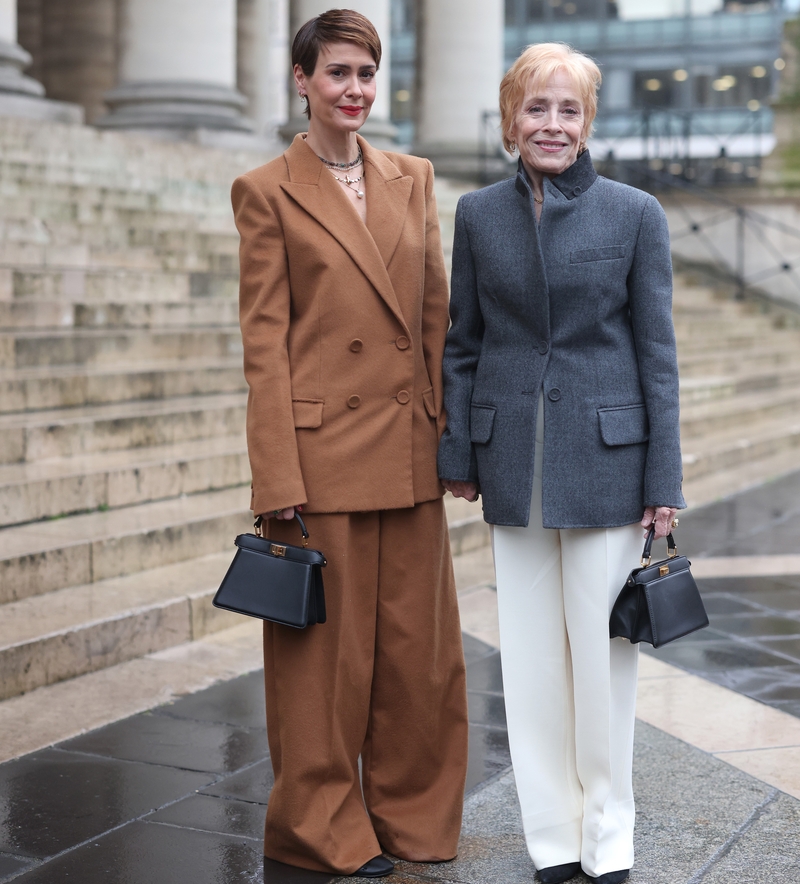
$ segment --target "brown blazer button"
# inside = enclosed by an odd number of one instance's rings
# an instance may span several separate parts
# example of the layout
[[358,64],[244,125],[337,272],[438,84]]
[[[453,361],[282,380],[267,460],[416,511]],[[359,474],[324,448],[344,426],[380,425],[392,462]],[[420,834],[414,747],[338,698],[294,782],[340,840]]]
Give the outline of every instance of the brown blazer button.
[[351,395],[347,401],[348,406],[353,409],[357,408],[361,403],[361,398],[357,395]]
[[410,340],[405,336],[400,335],[396,340],[395,343],[398,349],[402,350],[406,350],[410,345]]
[[352,352],[356,353],[361,351],[363,347],[363,341],[360,339],[355,339],[350,343],[349,348]]
[[409,403],[411,397],[409,393],[405,390],[400,390],[396,396],[398,403],[404,405]]

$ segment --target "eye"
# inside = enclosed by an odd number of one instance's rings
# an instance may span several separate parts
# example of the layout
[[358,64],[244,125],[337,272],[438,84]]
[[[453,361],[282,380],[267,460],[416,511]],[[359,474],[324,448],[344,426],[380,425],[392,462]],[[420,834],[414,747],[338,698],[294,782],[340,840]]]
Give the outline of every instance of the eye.
[[567,107],[563,109],[563,114],[571,116],[576,116],[580,113],[578,109],[571,107]]
[[536,104],[528,107],[527,113],[532,114],[539,114],[544,113],[544,107],[540,104]]
[[375,72],[370,70],[368,71],[364,71],[361,73],[361,77],[366,80],[370,80],[374,78],[375,74]]

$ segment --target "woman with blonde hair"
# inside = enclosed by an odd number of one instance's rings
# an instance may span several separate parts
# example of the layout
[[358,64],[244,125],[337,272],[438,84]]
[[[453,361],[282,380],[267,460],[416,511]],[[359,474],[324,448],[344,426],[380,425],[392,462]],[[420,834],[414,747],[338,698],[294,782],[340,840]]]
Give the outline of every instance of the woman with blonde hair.
[[583,872],[597,884],[620,884],[633,865],[632,761],[638,646],[609,637],[609,611],[642,549],[641,529],[654,524],[657,538],[667,535],[677,509],[683,507],[676,349],[671,314],[671,258],[665,215],[653,196],[597,176],[586,145],[596,111],[600,72],[593,60],[561,43],[529,46],[506,74],[499,91],[504,147],[520,153],[517,177],[461,197],[457,211],[453,262],[450,329],[444,357],[446,428],[439,449],[439,475],[452,494],[474,500],[481,493],[485,518],[492,526],[498,597],[503,676],[510,746],[528,849],[542,883],[559,884]]
[[382,45],[373,25],[356,11],[335,9],[302,25],[291,47],[295,84],[306,105],[310,125],[280,157],[236,180],[231,198],[241,239],[240,315],[248,386],[247,435],[253,481],[252,509],[269,521],[264,533],[280,542],[298,543],[294,512],[302,507],[312,544],[324,552],[327,623],[302,630],[265,622],[264,641],[267,729],[275,783],[268,801],[264,851],[270,859],[320,872],[366,877],[388,876],[394,865],[382,852],[413,862],[445,862],[456,855],[466,772],[468,732],[464,665],[448,531],[435,462],[442,423],[441,362],[448,322],[448,291],[429,161],[375,149],[358,134],[374,101]]

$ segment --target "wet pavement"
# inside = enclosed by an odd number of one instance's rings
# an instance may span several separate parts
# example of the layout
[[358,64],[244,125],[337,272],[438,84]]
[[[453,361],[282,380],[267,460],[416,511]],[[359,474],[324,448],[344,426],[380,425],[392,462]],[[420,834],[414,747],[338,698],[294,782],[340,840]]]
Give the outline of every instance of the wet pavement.
[[[0,766],[0,880],[38,884],[79,881],[83,884],[165,884],[226,882],[333,882],[331,876],[298,871],[263,859],[261,846],[266,805],[273,781],[264,725],[263,673],[257,671]],[[467,795],[510,768],[498,650],[465,635],[470,709],[470,760]]]
[[[747,576],[697,580],[710,618],[710,627],[658,650],[643,647],[652,656],[800,718],[800,576],[784,577]],[[676,536],[682,553],[695,560],[705,557],[792,555],[800,553],[800,472],[683,515]]]
[[[243,882],[274,884],[327,884],[341,879],[265,861],[261,852],[263,822],[272,779],[264,726],[262,672],[254,672],[0,766],[0,880],[39,884],[79,881],[83,884],[225,884]],[[637,797],[637,864],[630,881],[634,884],[800,881],[797,834],[800,829],[800,801],[649,725],[637,723],[635,786]],[[648,650],[653,656],[800,717],[800,578],[729,577],[699,581],[711,618],[711,628],[658,651]],[[534,872],[525,848],[510,767],[498,650],[465,635],[470,713],[470,763],[461,851],[455,863],[427,866],[402,863],[390,881],[453,884],[534,882]],[[691,557],[795,554],[799,550],[800,474],[682,516],[680,549]]]

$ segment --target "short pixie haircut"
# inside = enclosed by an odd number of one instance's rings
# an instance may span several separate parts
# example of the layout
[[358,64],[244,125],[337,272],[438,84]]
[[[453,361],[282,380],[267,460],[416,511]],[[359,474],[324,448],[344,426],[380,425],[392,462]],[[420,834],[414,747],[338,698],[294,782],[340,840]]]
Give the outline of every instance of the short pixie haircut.
[[543,88],[553,75],[563,71],[571,77],[583,105],[585,125],[580,148],[584,150],[597,110],[598,90],[603,77],[596,63],[586,55],[564,43],[542,43],[527,46],[508,71],[501,82],[499,99],[503,145],[509,153],[513,153],[510,130],[519,111],[532,78],[534,89]]
[[[382,55],[382,48],[379,36],[373,24],[361,13],[347,9],[331,9],[308,21],[299,30],[293,40],[291,58],[292,66],[299,65],[307,77],[313,76],[321,49],[325,44],[345,42],[356,44],[369,52],[378,70]],[[312,116],[308,105],[305,111],[308,117]]]

